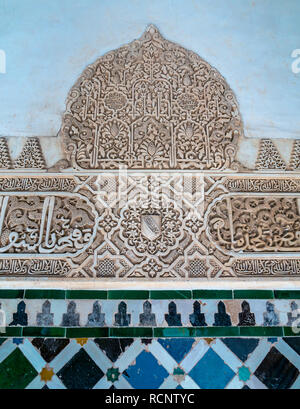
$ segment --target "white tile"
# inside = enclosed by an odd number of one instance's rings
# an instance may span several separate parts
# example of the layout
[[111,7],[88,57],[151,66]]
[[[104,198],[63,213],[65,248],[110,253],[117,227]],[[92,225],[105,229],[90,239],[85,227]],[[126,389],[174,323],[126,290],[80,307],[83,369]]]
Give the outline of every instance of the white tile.
[[291,389],[300,389],[300,376],[299,374],[296,380],[290,388]]
[[109,389],[111,387],[112,383],[112,382],[107,380],[106,376],[104,375],[96,384],[93,388],[94,389]]
[[256,326],[262,326],[264,322],[263,314],[266,310],[266,301],[264,300],[245,300],[249,303],[251,312],[255,314],[255,318]]
[[75,339],[72,339],[68,345],[51,361],[51,366],[56,373],[81,349],[81,346],[77,343]]
[[209,349],[208,345],[204,339],[199,339],[199,341],[191,350],[183,360],[180,365],[184,370],[186,373],[190,372],[192,368],[193,368]]
[[18,303],[22,300],[14,299],[2,299],[4,300],[0,300],[1,306],[1,310],[4,311],[5,317],[5,321],[6,321],[5,325],[8,326],[13,320],[13,314],[16,313]]
[[0,347],[0,363],[8,357],[17,347],[17,345],[13,343],[13,340],[11,339],[7,339]]
[[163,327],[168,326],[166,321],[165,320],[165,314],[168,314],[168,306],[170,301],[168,300],[151,300],[152,306],[152,312],[155,313],[156,319],[156,323],[158,327]]
[[24,343],[19,345],[19,348],[24,355],[30,362],[32,365],[36,370],[36,371],[41,372],[42,368],[46,365],[46,362],[28,339],[24,339]]
[[57,376],[58,375],[54,375],[51,380],[47,382],[47,387],[48,385],[49,389],[66,389],[66,387],[65,386]]
[[112,367],[112,363],[108,358],[102,351],[95,343],[93,340],[88,340],[88,341],[83,347],[83,348],[94,361],[103,372],[106,372],[108,368]]
[[271,346],[269,342],[268,342],[266,338],[262,338],[264,339],[260,339],[260,341],[258,345],[254,351],[252,353],[248,359],[244,364],[244,365],[248,367],[253,374],[257,368],[263,360],[269,351]]
[[126,300],[127,308],[127,314],[130,314],[131,317],[130,326],[135,326],[135,327],[139,326],[139,316],[142,312],[143,314],[143,303],[146,301],[144,300]]
[[24,300],[26,303],[26,308],[25,313],[27,313],[28,321],[28,326],[37,326],[37,314],[41,312],[42,312],[42,304],[47,300],[33,299],[27,299],[29,300]]
[[117,360],[114,364],[115,367],[119,368],[120,373],[122,373],[136,358],[144,349],[143,345],[141,343],[140,339],[136,339],[125,351]]
[[186,327],[187,326],[191,326],[189,315],[193,313],[193,304],[195,300],[183,300],[179,299],[181,300],[174,300],[177,306],[177,313],[181,314],[181,318],[182,326]]
[[246,384],[251,389],[268,389],[267,386],[262,383],[256,376],[252,375],[250,379],[250,380],[247,381]]
[[210,299],[212,300],[209,299],[205,300],[193,300],[194,302],[197,301],[201,301],[201,313],[204,313],[205,315],[205,320],[207,324],[207,326],[212,326],[214,322],[214,314],[217,313],[217,305],[218,301],[216,300]]
[[180,384],[184,389],[200,389],[200,388],[197,384],[190,376],[186,375],[185,378]]
[[148,346],[149,351],[169,373],[172,373],[174,369],[178,366],[178,364],[166,350],[157,340],[153,340]]
[[43,381],[41,381],[40,375],[38,375],[27,385],[25,389],[42,389],[45,384],[45,382]]
[[279,339],[275,346],[277,350],[283,354],[300,372],[300,357],[283,339]]
[[115,382],[114,381],[114,386],[118,389],[133,389],[133,388],[124,377],[125,376],[120,376],[119,380]]
[[64,313],[66,313],[67,309],[67,302],[64,300],[51,300],[51,307],[50,312],[54,314],[54,318],[53,320],[54,326],[60,326],[62,323],[62,318]]
[[105,320],[106,326],[110,327],[114,326],[115,320],[115,314],[117,313],[118,309],[118,304],[121,302],[118,300],[107,300],[101,301],[103,300],[99,301],[99,302],[101,306],[101,312],[105,314]]
[[220,339],[216,339],[215,343],[211,343],[211,347],[227,365],[235,372],[239,369],[238,368],[242,366],[242,363],[237,357]]
[[239,378],[238,374],[236,375],[235,375],[231,381],[226,385],[225,389],[242,389],[243,385],[244,387],[244,382],[242,382]]
[[159,389],[177,389],[175,388],[179,385],[178,384],[174,379],[172,375],[169,375],[160,386]]

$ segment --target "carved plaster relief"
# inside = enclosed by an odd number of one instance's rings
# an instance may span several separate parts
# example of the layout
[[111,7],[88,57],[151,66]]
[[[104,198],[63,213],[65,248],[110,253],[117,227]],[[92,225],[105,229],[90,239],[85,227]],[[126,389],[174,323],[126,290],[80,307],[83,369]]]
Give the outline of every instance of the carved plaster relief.
[[0,174],[0,276],[25,276],[82,278],[104,280],[192,280],[242,277],[247,278],[300,277],[300,212],[299,141],[294,141],[289,160],[280,150],[276,141],[261,140],[258,145],[256,163],[251,169],[236,159],[236,154],[244,139],[242,122],[235,96],[222,76],[196,54],[164,39],[154,27],[150,26],[140,39],[108,53],[86,69],[69,93],[59,135],[66,156],[47,168],[47,151],[43,152],[38,138],[28,138],[18,157],[11,159],[9,147],[5,138],[0,138],[0,167],[7,169]]
[[164,169],[220,169],[236,167],[234,160],[237,138],[243,134],[242,124],[236,101],[233,93],[222,76],[196,54],[164,39],[154,26],[150,26],[140,39],[107,54],[88,67],[71,90],[67,99],[67,107],[60,132],[66,147],[67,155],[75,169],[118,169],[121,163],[132,169],[141,168]]

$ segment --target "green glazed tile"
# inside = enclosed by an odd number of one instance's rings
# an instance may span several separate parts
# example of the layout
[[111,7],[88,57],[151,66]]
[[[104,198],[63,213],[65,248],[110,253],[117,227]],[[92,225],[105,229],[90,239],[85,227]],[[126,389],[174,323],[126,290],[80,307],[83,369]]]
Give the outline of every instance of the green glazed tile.
[[274,295],[273,290],[234,290],[234,299],[273,299],[274,297]]
[[21,337],[22,335],[22,331],[23,327],[6,327],[5,330],[5,332],[0,332],[0,337]]
[[116,327],[112,328],[113,327],[109,328],[109,336],[112,337],[151,337],[153,336],[153,332],[151,327]]
[[197,330],[193,327],[170,327],[162,328],[164,327],[160,327],[158,328],[153,328],[154,335],[152,336],[161,338],[162,337],[194,337]]
[[283,327],[284,335],[285,336],[299,337],[299,343],[300,341],[300,332],[296,333],[297,332],[293,332],[298,329],[299,332],[299,328],[295,328],[295,329],[292,327]]
[[233,298],[232,294],[232,290],[193,290],[193,299],[231,299]]
[[66,329],[62,327],[24,327],[23,330],[23,336],[34,337],[52,337],[56,338],[57,337],[65,337],[66,333]]
[[22,288],[21,290],[17,290],[11,289],[12,290],[4,289],[0,289],[0,299],[19,299],[23,298],[25,289],[24,291]]
[[107,299],[107,291],[103,290],[66,290],[66,299],[74,299],[78,300],[79,299],[96,299],[94,300],[101,299]]
[[74,328],[66,328],[66,338],[99,338],[104,337],[104,338],[108,337],[109,333],[108,328],[106,327],[100,327],[86,328],[88,327],[82,328],[76,328],[72,327]]
[[200,337],[230,337],[239,336],[239,327],[234,327],[227,326],[223,327],[195,327],[196,331],[196,332],[195,336]]
[[300,299],[300,290],[274,290],[275,298],[280,299]]
[[253,326],[251,327],[241,326],[240,329],[240,336],[258,336],[256,337],[262,336],[266,336],[271,337],[276,336],[274,337],[279,337],[283,336],[283,328],[281,327],[257,327]]
[[0,363],[0,389],[24,389],[38,374],[38,372],[24,355],[19,348],[17,348]]
[[140,299],[144,300],[149,298],[149,291],[147,290],[109,290],[108,293],[108,299],[121,300]]
[[65,299],[65,290],[43,289],[34,290],[30,289],[31,290],[25,290],[25,298],[28,299]]
[[150,299],[159,299],[157,300],[164,299],[170,300],[175,299],[191,299],[191,295],[192,295],[190,290],[151,290],[150,293]]

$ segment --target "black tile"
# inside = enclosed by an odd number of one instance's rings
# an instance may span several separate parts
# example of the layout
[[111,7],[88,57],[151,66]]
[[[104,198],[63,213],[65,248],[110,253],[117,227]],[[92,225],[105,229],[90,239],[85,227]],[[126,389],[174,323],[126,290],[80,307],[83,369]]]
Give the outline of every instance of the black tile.
[[112,362],[115,362],[118,358],[126,349],[128,347],[132,344],[134,340],[131,338],[124,338],[116,339],[112,338],[108,339],[97,338],[93,340],[99,347],[107,356]]
[[152,338],[142,338],[141,341],[141,343],[147,345],[152,343]]
[[26,307],[26,305],[24,301],[22,301],[18,303],[17,308],[17,312],[15,313],[13,313],[13,321],[8,325],[11,326],[18,326],[16,325],[27,326],[28,324],[28,317],[26,311],[25,313]]
[[73,327],[80,326],[80,315],[77,311],[76,313],[76,304],[74,301],[70,301],[68,304],[67,308],[67,312],[63,314],[61,326],[66,327]]
[[32,344],[39,350],[41,355],[45,361],[49,363],[50,362],[70,343],[69,339],[41,338],[35,338],[32,340]]
[[242,312],[239,313],[239,321],[238,325],[241,326],[255,326],[255,314],[250,311],[250,307],[249,303],[245,300],[241,303]]
[[225,305],[221,300],[218,304],[218,312],[214,314],[215,322],[214,320],[213,326],[231,326],[231,320],[230,315],[226,313],[226,307]]
[[90,389],[103,377],[104,373],[95,363],[85,351],[84,349],[80,349],[78,353],[74,355],[70,361],[56,374],[62,381],[65,386],[69,389]]
[[127,314],[127,304],[123,301],[119,303],[118,308],[118,313],[115,314],[115,321],[114,325],[124,327],[129,326],[131,321],[131,314]]
[[290,388],[297,378],[299,374],[298,369],[285,357],[273,346],[271,349],[255,372],[254,375],[263,383],[270,389],[286,389]]
[[170,326],[174,326],[179,327],[177,326],[182,326],[181,318],[181,314],[178,314],[177,311],[177,305],[173,301],[169,303],[168,308],[168,314],[165,314],[165,319],[169,327]]
[[253,352],[258,345],[259,341],[259,339],[253,338],[222,338],[222,342],[236,355],[238,356],[238,358],[244,362],[248,359],[249,355]]
[[300,355],[300,337],[286,337],[282,339],[296,352]]

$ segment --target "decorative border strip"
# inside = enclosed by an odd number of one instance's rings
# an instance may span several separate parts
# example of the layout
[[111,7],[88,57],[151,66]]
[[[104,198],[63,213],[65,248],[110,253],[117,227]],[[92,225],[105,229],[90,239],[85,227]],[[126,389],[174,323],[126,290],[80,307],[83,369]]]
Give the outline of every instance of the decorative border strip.
[[0,338],[20,338],[24,337],[59,338],[119,338],[123,337],[140,338],[162,338],[195,337],[201,338],[214,337],[296,337],[300,339],[300,336],[294,333],[292,327],[165,327],[117,327],[86,328],[78,327],[6,327],[4,332],[0,332]]
[[241,289],[237,290],[214,290],[206,289],[184,290],[69,290],[47,289],[0,289],[0,299],[58,299],[62,300],[77,299],[119,300],[153,300],[196,299],[225,299],[227,300],[234,299],[300,299],[300,290],[245,290]]

